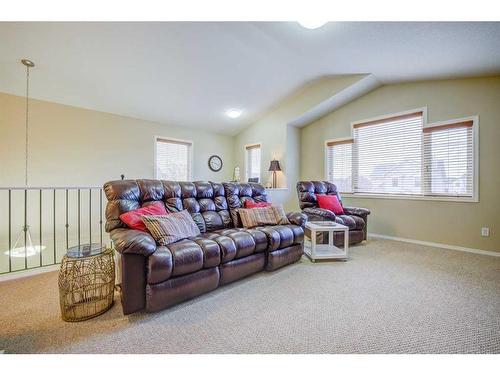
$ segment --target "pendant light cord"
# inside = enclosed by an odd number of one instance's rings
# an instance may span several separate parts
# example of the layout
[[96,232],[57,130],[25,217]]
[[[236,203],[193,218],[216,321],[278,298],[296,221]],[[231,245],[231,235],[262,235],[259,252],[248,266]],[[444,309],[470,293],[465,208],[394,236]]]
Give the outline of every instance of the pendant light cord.
[[29,71],[30,67],[26,65],[26,107],[25,128],[25,186],[28,186],[28,156],[29,136],[28,132],[29,130],[28,126],[29,118]]

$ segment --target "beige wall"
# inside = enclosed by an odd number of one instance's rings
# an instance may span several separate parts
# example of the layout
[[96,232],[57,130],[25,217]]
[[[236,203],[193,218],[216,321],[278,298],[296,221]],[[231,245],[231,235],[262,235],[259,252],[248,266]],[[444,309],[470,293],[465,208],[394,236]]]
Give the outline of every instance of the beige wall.
[[[494,251],[500,251],[500,199],[498,194],[500,183],[500,77],[422,82],[384,86],[346,105],[338,110],[303,128],[301,132],[301,157],[300,174],[302,179],[324,179],[324,140],[333,138],[351,136],[350,122],[354,121],[426,106],[428,110],[428,122],[432,122],[474,115],[479,115],[479,151],[480,155],[479,190],[479,203],[472,203],[379,199],[345,198],[345,204],[370,208],[373,212],[369,218],[369,232],[398,237],[421,240]],[[480,233],[481,227],[490,227],[490,237],[481,237]]]
[[[195,180],[227,181],[232,178],[233,165],[233,137],[156,123],[42,101],[32,100],[30,107],[30,141],[29,186],[101,186],[108,180],[119,179],[122,173],[128,178],[154,178],[154,136],[163,136],[193,141],[193,176]],[[58,191],[54,202],[51,192],[44,191],[41,201],[44,209],[39,213],[40,201],[37,191],[30,191],[27,196],[28,223],[35,244],[39,244],[39,237],[42,233],[44,248],[41,255],[29,256],[27,260],[28,267],[36,267],[40,261],[44,264],[51,264],[55,259],[60,260],[66,250],[65,223],[65,200],[64,191]],[[0,93],[0,187],[24,186],[25,103],[23,98]],[[68,192],[68,243],[69,247],[78,245],[78,217],[81,224],[81,243],[89,243],[92,231],[92,242],[99,241],[99,195],[94,190],[92,202],[86,189],[81,192],[81,214],[77,212],[78,198],[75,189]],[[9,271],[9,257],[5,253],[9,248],[7,224],[9,220],[7,192],[0,190],[0,273]],[[23,192],[12,191],[11,233],[13,245],[23,225],[24,200]],[[209,170],[207,162],[211,154],[220,154],[224,163],[222,171],[216,173]],[[24,257],[12,257],[12,270],[24,269]],[[109,244],[109,237],[104,233],[103,241]],[[42,228],[39,223],[39,215],[43,220]],[[18,246],[24,246],[22,239]]]
[[241,178],[245,179],[245,145],[257,143],[261,143],[261,180],[264,184],[269,180],[271,175],[268,171],[270,160],[275,159],[279,160],[283,172],[278,174],[278,186],[287,190],[274,194],[279,203],[283,203],[286,210],[297,210],[298,206],[295,185],[299,178],[300,131],[296,128],[289,126],[288,123],[326,99],[363,78],[366,75],[347,75],[321,79],[313,82],[279,103],[265,116],[255,123],[246,128],[235,137],[234,146],[234,156],[235,164],[241,168]]
[[[290,127],[289,122],[323,100],[355,82],[364,76],[345,76],[313,84],[275,107],[269,114],[234,137],[183,128],[35,100],[31,101],[30,144],[30,185],[102,185],[106,180],[117,179],[123,173],[128,178],[153,178],[154,135],[193,140],[194,179],[221,181],[232,179],[233,167],[239,165],[244,178],[244,144],[262,143],[262,178],[265,183],[271,174],[267,170],[271,158],[279,159],[284,171],[279,177],[279,185],[289,189],[272,192],[274,198],[284,203],[287,210],[297,210],[295,183],[300,179],[324,179],[324,139],[349,136],[352,121],[424,106],[428,107],[428,122],[473,115],[480,115],[480,203],[464,203],[377,199],[345,198],[347,204],[371,208],[370,232],[393,236],[496,251],[500,251],[500,205],[497,192],[500,181],[499,167],[500,155],[500,77],[411,83],[384,86],[350,103],[302,129]],[[0,186],[24,185],[24,98],[0,93]],[[218,154],[223,158],[224,166],[221,172],[215,173],[208,170],[207,161],[210,154]],[[480,237],[480,229],[483,225],[490,227],[490,237]]]
[[[106,181],[120,178],[120,174],[124,174],[127,178],[154,178],[154,136],[163,136],[193,141],[193,179],[198,180],[226,181],[232,179],[233,165],[233,137],[157,123],[42,101],[32,100],[30,106],[30,144],[29,185],[34,186],[68,185],[75,186],[101,185]],[[0,93],[0,186],[24,186],[24,98]],[[207,162],[211,154],[221,155],[224,164],[222,170],[216,173],[209,170]]]

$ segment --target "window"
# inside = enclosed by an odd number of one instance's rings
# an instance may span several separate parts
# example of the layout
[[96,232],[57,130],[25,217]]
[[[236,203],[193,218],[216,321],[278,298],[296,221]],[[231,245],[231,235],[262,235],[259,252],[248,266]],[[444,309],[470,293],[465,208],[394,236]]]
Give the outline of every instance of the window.
[[246,154],[246,179],[253,178],[258,178],[260,182],[261,157],[261,153],[260,144],[251,145],[245,146]]
[[339,191],[360,195],[370,195],[418,198],[441,199],[461,199],[477,201],[478,160],[477,137],[478,121],[477,117],[446,121],[433,124],[425,124],[423,110],[415,110],[370,121],[359,122],[352,125],[353,138],[333,140],[326,142],[326,178],[337,185]]
[[343,140],[331,141],[327,142],[327,180],[335,184],[339,192],[352,192],[352,151],[353,139],[345,139]]
[[423,112],[417,112],[353,125],[354,139],[353,162],[356,173],[354,175],[354,191],[359,193],[411,195],[421,193],[422,145]]
[[424,135],[424,187],[426,195],[439,195],[465,197],[473,197],[473,120],[466,120],[468,121],[451,122],[444,124],[425,127],[423,131]]
[[183,141],[161,138],[156,138],[155,170],[156,178],[163,180],[178,181],[189,181],[192,179],[191,154],[192,143],[187,141]]

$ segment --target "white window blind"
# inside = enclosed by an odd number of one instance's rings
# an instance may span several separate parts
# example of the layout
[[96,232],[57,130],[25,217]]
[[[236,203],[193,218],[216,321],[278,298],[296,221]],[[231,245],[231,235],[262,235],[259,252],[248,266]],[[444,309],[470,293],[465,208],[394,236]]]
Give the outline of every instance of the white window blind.
[[417,112],[353,125],[354,136],[353,157],[353,189],[355,193],[383,194],[414,195],[422,193],[421,173],[422,169],[422,144],[423,112]]
[[339,192],[343,193],[348,192],[348,193],[352,192],[352,153],[353,139],[347,140],[331,141],[327,142],[327,180],[335,184]]
[[166,139],[158,139],[156,141],[156,177],[161,180],[180,181],[187,181],[191,180],[191,143]]
[[426,195],[435,195],[473,197],[473,120],[454,123],[449,123],[445,125],[432,126],[424,128],[424,191]]
[[260,180],[261,158],[261,152],[260,145],[253,145],[249,146],[246,146],[246,174],[247,178],[259,178],[259,182]]

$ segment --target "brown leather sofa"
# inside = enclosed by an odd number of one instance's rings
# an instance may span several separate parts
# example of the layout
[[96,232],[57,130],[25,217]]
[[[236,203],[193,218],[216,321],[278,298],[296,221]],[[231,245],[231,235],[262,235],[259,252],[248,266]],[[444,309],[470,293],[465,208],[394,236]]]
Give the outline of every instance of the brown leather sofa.
[[[367,218],[371,210],[365,208],[347,207],[343,206],[344,215],[336,215],[331,211],[325,209],[319,208],[317,203],[316,194],[336,195],[340,202],[342,203],[340,195],[337,191],[336,185],[326,181],[299,181],[296,186],[298,195],[299,205],[303,213],[307,215],[309,221],[334,221],[349,227],[349,244],[355,244],[367,239]],[[337,246],[343,246],[344,240],[344,232],[334,232],[334,244]],[[320,237],[318,241],[323,241]]]
[[[234,281],[263,270],[271,271],[299,260],[303,252],[303,230],[307,217],[300,213],[287,214],[291,224],[244,229],[235,227],[236,211],[247,199],[258,202],[267,201],[266,192],[262,185],[251,183],[246,184],[203,182],[178,182],[154,180],[121,180],[105,183],[104,190],[108,201],[106,209],[106,230],[110,235],[116,249],[121,255],[121,286],[123,313],[128,314],[144,309],[149,312],[157,311],[202,294]],[[187,209],[200,229],[201,235],[164,246],[157,246],[150,233],[130,229],[118,218],[122,213],[151,204],[156,201],[163,201],[168,211],[175,212]]]

